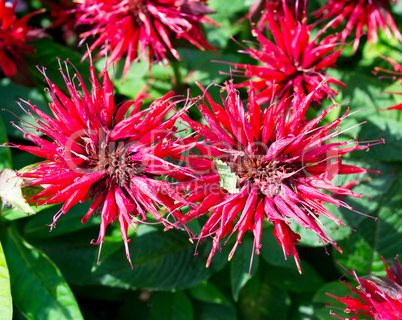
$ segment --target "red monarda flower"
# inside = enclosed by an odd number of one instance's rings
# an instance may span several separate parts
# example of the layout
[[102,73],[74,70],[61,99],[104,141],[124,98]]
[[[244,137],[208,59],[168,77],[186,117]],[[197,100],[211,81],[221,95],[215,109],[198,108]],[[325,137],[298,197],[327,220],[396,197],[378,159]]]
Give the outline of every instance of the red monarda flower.
[[341,317],[334,315],[337,318],[346,320],[348,319],[353,320],[364,319],[356,317],[363,314],[364,318],[369,317],[376,320],[398,320],[402,319],[402,265],[398,262],[393,262],[391,268],[388,268],[385,258],[381,257],[386,268],[387,276],[385,277],[371,275],[362,277],[358,277],[354,271],[350,272],[356,280],[359,285],[355,288],[345,282],[342,282],[357,296],[355,297],[348,295],[344,298],[337,297],[328,292],[327,295],[346,305],[345,313],[356,314],[351,318],[345,319]]
[[[386,60],[393,66],[394,70],[395,71],[385,69],[378,67],[376,67],[374,73],[376,74],[379,72],[384,72],[388,74],[390,75],[388,76],[381,76],[381,78],[387,78],[385,77],[391,78],[396,81],[399,77],[400,84],[402,85],[402,65],[399,64],[390,58],[384,57],[382,57]],[[387,108],[385,109],[388,110],[402,110],[402,103],[401,103],[394,105]],[[402,95],[402,92],[386,92],[384,93]]]
[[166,53],[168,51],[178,60],[180,55],[173,47],[171,40],[172,36],[185,39],[202,50],[206,49],[215,50],[212,46],[206,41],[200,29],[200,23],[206,23],[217,24],[204,15],[214,13],[205,4],[207,0],[84,0],[75,0],[78,4],[78,11],[82,13],[77,24],[92,24],[94,29],[81,35],[85,37],[96,34],[97,38],[90,48],[91,51],[100,46],[110,52],[109,64],[119,60],[126,53],[124,75],[128,70],[131,62],[141,56],[146,60],[164,61],[167,65]]
[[[273,37],[274,43],[267,39],[254,27],[252,31],[258,41],[259,49],[245,48],[245,52],[263,65],[232,64],[237,68],[244,69],[243,76],[251,79],[252,86],[258,91],[256,95],[257,103],[262,104],[270,101],[273,96],[284,101],[293,96],[297,98],[304,95],[314,92],[313,100],[318,102],[329,95],[336,94],[335,90],[330,88],[328,84],[333,83],[344,87],[343,83],[325,75],[325,68],[333,66],[342,49],[334,51],[337,46],[338,35],[330,35],[319,41],[319,37],[325,32],[326,28],[319,30],[315,38],[310,41],[310,34],[311,26],[306,25],[306,18],[301,22],[294,19],[287,5],[283,3],[283,15],[271,10],[266,16]],[[241,87],[250,85],[250,81],[248,80],[236,86]],[[320,91],[315,89],[325,78],[325,82],[320,87]]]
[[306,98],[300,98],[302,105],[287,114],[274,112],[273,105],[262,111],[256,100],[254,88],[250,90],[246,112],[239,95],[233,85],[226,83],[223,91],[228,95],[222,98],[223,107],[212,100],[208,93],[204,90],[204,95],[212,110],[203,101],[197,105],[208,125],[203,125],[188,118],[186,120],[192,129],[204,139],[198,143],[199,156],[190,157],[189,166],[196,172],[201,172],[198,178],[182,185],[180,189],[188,193],[188,202],[201,202],[198,207],[192,209],[179,220],[183,222],[211,213],[198,238],[198,240],[213,235],[213,247],[207,262],[208,266],[222,239],[226,236],[237,232],[236,242],[230,254],[229,259],[233,255],[245,232],[250,231],[254,233],[254,245],[257,255],[261,246],[260,242],[263,222],[266,219],[274,225],[273,233],[284,252],[285,257],[293,255],[300,271],[298,255],[295,246],[301,237],[291,229],[291,225],[295,223],[316,233],[323,243],[330,243],[336,247],[336,243],[327,236],[324,224],[319,220],[319,216],[323,216],[343,225],[342,221],[330,213],[324,206],[326,202],[352,209],[349,205],[322,191],[361,198],[361,194],[357,194],[348,189],[334,185],[331,181],[337,174],[352,174],[369,172],[369,170],[349,165],[343,164],[340,157],[354,150],[368,149],[371,144],[361,145],[356,141],[325,143],[340,134],[339,123],[348,116],[348,113],[326,125],[318,125],[331,109],[323,111],[318,117],[304,122],[304,115],[315,92],[310,93]]
[[[267,29],[268,16],[272,14],[272,12],[279,11],[279,15],[283,15],[283,11],[282,0],[256,0],[250,8],[249,13],[249,17],[250,15],[252,21],[257,20],[256,26],[259,31],[262,32],[266,31]],[[297,0],[285,0],[288,7],[293,13],[297,12],[298,18],[303,16],[303,7],[304,9],[303,3]],[[276,18],[275,14],[273,18]]]
[[[19,175],[25,179],[27,185],[37,185],[44,186],[44,190],[32,197],[30,201],[41,204],[64,203],[61,209],[54,217],[52,225],[73,206],[88,199],[94,199],[88,211],[82,219],[83,224],[93,215],[101,215],[101,220],[99,236],[95,244],[102,244],[108,224],[118,221],[129,261],[127,228],[146,219],[146,212],[150,213],[154,218],[170,227],[158,211],[172,208],[176,200],[181,201],[168,182],[157,178],[163,175],[175,178],[183,174],[186,170],[164,160],[168,155],[173,161],[186,146],[173,137],[175,120],[181,116],[179,112],[165,120],[174,103],[169,101],[174,92],[170,92],[163,97],[156,100],[146,110],[140,110],[141,101],[129,101],[118,105],[114,103],[113,88],[105,68],[102,86],[95,77],[95,68],[90,66],[92,90],[88,90],[79,74],[74,76],[78,84],[62,73],[70,96],[66,95],[46,77],[52,101],[49,105],[53,115],[49,116],[28,102],[24,102],[41,118],[34,127],[28,124],[19,129],[25,133],[25,137],[38,146],[15,146],[47,160]],[[35,131],[45,134],[51,141],[36,135]],[[132,109],[128,116],[125,114]]]
[[23,58],[21,56],[22,53],[30,52],[34,52],[34,49],[30,46],[25,43],[39,36],[40,35],[34,30],[30,30],[27,25],[28,20],[33,16],[42,11],[37,11],[29,14],[18,20],[15,15],[15,8],[17,4],[17,0],[13,3],[0,0],[0,21],[1,25],[0,34],[0,66],[5,76],[10,77],[17,73],[17,67],[22,67],[26,65]]
[[[377,43],[378,33],[378,28],[384,29],[390,39],[392,35],[402,41],[402,37],[394,21],[390,12],[391,6],[391,0],[328,0],[328,3],[322,8],[316,12],[316,17],[322,16],[321,20],[330,19],[334,19],[333,28],[338,27],[344,20],[347,24],[341,33],[341,40],[345,41],[348,35],[355,31],[355,38],[353,47],[355,51],[359,45],[360,39],[366,29],[369,42]],[[399,2],[399,0],[394,0],[394,2]]]

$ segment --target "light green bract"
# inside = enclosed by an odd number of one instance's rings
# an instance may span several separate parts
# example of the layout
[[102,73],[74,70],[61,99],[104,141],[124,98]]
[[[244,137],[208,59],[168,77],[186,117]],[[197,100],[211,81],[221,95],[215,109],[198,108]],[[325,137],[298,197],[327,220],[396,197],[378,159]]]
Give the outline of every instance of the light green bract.
[[6,168],[0,172],[0,197],[3,203],[3,206],[8,206],[16,208],[27,214],[36,214],[27,202],[22,193],[21,187],[23,180],[21,177],[17,176],[14,170]]
[[218,171],[218,173],[220,177],[219,186],[227,191],[232,194],[239,193],[239,188],[237,188],[237,178],[235,174],[231,171],[230,167],[219,159],[213,159],[213,161]]

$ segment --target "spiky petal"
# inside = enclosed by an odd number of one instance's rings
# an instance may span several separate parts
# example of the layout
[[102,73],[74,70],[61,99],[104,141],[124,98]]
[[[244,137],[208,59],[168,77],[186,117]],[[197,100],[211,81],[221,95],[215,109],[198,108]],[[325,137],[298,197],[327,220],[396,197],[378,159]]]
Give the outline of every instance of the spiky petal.
[[22,71],[24,71],[24,76],[29,76],[29,72],[23,58],[21,56],[23,53],[34,52],[34,48],[29,45],[26,42],[40,36],[40,33],[30,29],[27,24],[28,20],[33,16],[43,11],[33,12],[19,19],[16,18],[15,13],[15,8],[17,4],[17,0],[13,3],[0,0],[0,22],[1,26],[0,31],[0,66],[3,73],[8,77],[14,76],[17,72],[18,67]]
[[[349,319],[359,320],[358,315],[362,315],[366,319],[369,317],[376,320],[397,320],[402,319],[402,268],[401,263],[394,261],[389,269],[385,260],[382,256],[382,258],[388,276],[384,277],[371,275],[360,277],[353,271],[348,273],[353,275],[358,285],[356,288],[345,282],[343,282],[357,297],[355,298],[348,295],[342,298],[327,292],[327,295],[346,305],[344,312],[356,315]],[[344,318],[334,315],[338,318],[346,320]]]
[[[155,219],[170,227],[169,222],[162,217],[161,210],[171,210],[181,199],[168,182],[157,178],[163,175],[174,178],[186,174],[186,170],[163,159],[169,156],[173,160],[179,158],[180,153],[188,146],[172,136],[177,129],[174,125],[181,112],[169,115],[174,105],[170,100],[174,92],[169,92],[163,97],[154,101],[147,109],[141,110],[141,101],[130,101],[120,104],[114,104],[113,86],[105,69],[102,83],[95,77],[95,68],[90,66],[91,86],[89,90],[78,72],[74,75],[75,81],[62,73],[69,95],[65,95],[44,73],[50,89],[51,103],[49,104],[53,117],[48,115],[35,106],[25,102],[38,117],[37,126],[27,124],[20,128],[25,133],[25,137],[37,146],[17,145],[20,150],[29,152],[46,160],[19,175],[30,185],[44,185],[44,190],[32,197],[30,201],[39,204],[63,203],[61,210],[54,216],[53,227],[60,215],[68,213],[69,209],[78,203],[89,199],[94,200],[82,220],[84,224],[92,215],[101,215],[99,238],[93,243],[101,245],[104,240],[106,228],[109,224],[118,221],[126,249],[126,253],[129,260],[127,229],[147,219],[146,212],[150,213]],[[48,137],[50,141],[36,134],[38,132]]]
[[82,37],[96,36],[95,42],[90,47],[90,51],[101,46],[102,52],[98,55],[103,56],[105,51],[109,52],[109,64],[116,62],[126,55],[125,61],[124,74],[128,71],[131,62],[141,57],[146,60],[153,63],[153,59],[167,63],[166,55],[168,51],[174,58],[179,59],[179,54],[175,49],[172,40],[179,38],[183,38],[201,50],[207,49],[215,50],[204,38],[199,25],[205,23],[217,24],[205,15],[213,13],[205,4],[207,0],[122,0],[74,0],[78,5],[77,11],[82,15],[77,21],[77,25],[93,25],[92,30],[82,34]]
[[311,92],[306,98],[300,98],[303,104],[289,112],[276,114],[272,106],[262,111],[256,100],[255,91],[251,88],[248,99],[246,112],[239,94],[231,83],[227,83],[221,91],[225,93],[221,104],[214,102],[208,93],[204,90],[205,101],[199,102],[198,107],[207,125],[204,125],[185,117],[189,125],[201,138],[197,146],[200,154],[189,158],[189,168],[199,173],[199,178],[183,184],[178,188],[188,193],[188,202],[200,202],[199,206],[191,210],[181,219],[182,223],[209,214],[208,220],[203,226],[198,239],[214,236],[213,245],[207,264],[208,266],[222,239],[228,235],[237,234],[235,245],[229,257],[233,255],[245,232],[253,232],[255,251],[259,253],[263,221],[267,220],[275,226],[273,233],[286,256],[294,256],[300,272],[299,260],[295,245],[301,236],[294,232],[294,223],[313,231],[323,243],[329,243],[339,250],[320,220],[320,216],[330,219],[339,225],[343,225],[342,221],[336,217],[323,206],[324,202],[353,209],[345,203],[327,193],[341,194],[359,198],[363,196],[346,188],[335,185],[332,181],[338,174],[366,173],[370,170],[341,163],[341,156],[355,150],[367,149],[370,145],[361,145],[358,141],[338,142],[327,142],[340,133],[338,126],[348,113],[326,125],[320,125],[320,121],[327,115],[331,108],[322,112],[318,117],[308,121],[304,121],[304,115],[315,92]]
[[[402,85],[402,65],[399,64],[395,61],[390,58],[386,57],[382,57],[386,60],[391,64],[394,70],[395,71],[385,69],[378,67],[375,68],[374,74],[378,74],[380,72],[384,72],[388,74],[388,76],[386,76],[382,75],[381,78],[390,78],[394,81],[398,80],[399,79],[401,87]],[[386,108],[386,110],[402,110],[402,103],[400,103]],[[384,93],[402,95],[402,92],[386,92]]]
[[[327,4],[316,12],[316,17],[322,16],[321,20],[334,19],[333,28],[336,28],[342,24],[347,23],[341,33],[341,38],[344,42],[350,34],[354,33],[355,38],[353,46],[354,50],[357,50],[361,37],[366,30],[367,33],[368,41],[376,44],[378,40],[378,28],[380,28],[386,32],[389,38],[394,37],[402,41],[402,36],[391,14],[391,0],[329,0]],[[399,2],[399,0],[393,0],[395,3]]]
[[[241,87],[250,87],[250,82],[257,91],[256,98],[258,104],[269,102],[274,97],[282,101],[286,100],[292,97],[296,98],[314,92],[313,100],[317,102],[328,96],[337,94],[335,90],[328,86],[332,83],[344,87],[343,83],[326,75],[326,68],[333,67],[342,49],[337,49],[339,37],[338,35],[329,35],[320,40],[320,36],[326,31],[327,27],[320,30],[314,38],[310,40],[310,33],[312,26],[308,25],[305,18],[300,22],[294,18],[292,13],[288,8],[285,2],[283,2],[283,13],[271,10],[266,16],[269,29],[273,37],[273,43],[268,39],[254,26],[251,33],[257,38],[259,49],[245,47],[243,51],[259,62],[261,65],[231,64],[237,68],[242,76],[250,79],[236,86]],[[321,86],[319,90],[315,90],[320,82]],[[233,72],[234,77],[238,74]]]

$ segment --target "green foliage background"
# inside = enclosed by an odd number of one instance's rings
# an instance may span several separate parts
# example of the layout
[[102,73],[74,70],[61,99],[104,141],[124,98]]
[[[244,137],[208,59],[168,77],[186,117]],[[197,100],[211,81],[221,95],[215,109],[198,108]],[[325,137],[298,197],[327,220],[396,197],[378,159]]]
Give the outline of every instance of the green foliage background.
[[[356,55],[348,47],[337,62],[338,68],[329,71],[330,75],[346,84],[335,99],[339,103],[348,102],[330,114],[334,119],[348,107],[353,111],[364,109],[342,122],[343,129],[364,121],[368,122],[344,133],[343,139],[357,138],[362,141],[384,138],[387,144],[373,147],[368,153],[363,151],[353,152],[345,162],[373,170],[381,170],[381,175],[370,174],[339,179],[339,184],[355,179],[370,177],[352,189],[372,198],[345,199],[354,209],[376,218],[372,219],[344,209],[330,208],[356,232],[324,220],[327,228],[343,251],[342,255],[331,247],[324,249],[312,232],[300,229],[302,240],[298,247],[303,273],[299,275],[292,258],[285,261],[282,250],[273,236],[271,225],[265,224],[260,257],[255,255],[251,267],[252,235],[245,239],[229,264],[226,259],[233,243],[229,241],[215,256],[209,269],[204,267],[212,244],[207,240],[199,245],[198,255],[184,232],[174,230],[164,231],[162,226],[141,225],[130,243],[133,271],[127,261],[117,225],[110,228],[102,249],[101,262],[97,264],[98,248],[89,242],[97,237],[100,218],[92,218],[86,225],[80,222],[89,204],[76,206],[60,219],[55,230],[50,233],[48,226],[59,207],[55,206],[35,209],[36,215],[29,217],[15,209],[3,208],[0,218],[0,319],[108,319],[225,320],[243,319],[326,320],[332,319],[325,304],[340,305],[326,296],[325,291],[344,296],[348,290],[338,280],[344,272],[339,264],[362,275],[370,273],[385,274],[379,254],[390,260],[402,251],[402,112],[378,110],[402,101],[402,96],[383,94],[384,91],[402,91],[401,86],[386,79],[381,80],[372,74],[374,66],[391,67],[379,55],[387,55],[402,64],[402,45],[395,40],[389,40],[381,31],[378,45],[368,45],[364,35]],[[235,23],[247,13],[252,0],[209,0],[209,6],[217,12],[212,18],[221,24],[222,28],[204,27],[209,41],[218,48],[218,57],[209,52],[201,52],[192,47],[180,48],[181,62],[173,62],[170,67],[153,66],[150,80],[148,64],[140,62],[132,65],[126,79],[121,79],[122,66],[117,64],[115,86],[117,100],[133,99],[146,84],[152,98],[158,98],[173,88],[176,93],[186,95],[188,89],[194,97],[201,93],[193,82],[199,81],[206,87],[213,81],[220,84],[229,77],[218,72],[230,73],[228,65],[210,61],[217,60],[244,63],[255,63],[247,55],[237,52],[241,47],[230,36],[238,41],[253,40],[247,20]],[[89,60],[79,63],[85,48],[64,44],[57,29],[50,38],[38,40],[33,44],[37,53],[28,60],[37,87],[27,88],[16,85],[6,78],[0,79],[0,105],[25,120],[27,116],[15,102],[20,98],[30,101],[48,112],[43,77],[33,66],[46,66],[46,73],[53,82],[63,87],[57,59],[71,59],[85,80],[89,78]],[[0,147],[0,168],[20,168],[38,161],[35,157],[9,148]],[[11,126],[10,121],[16,121],[15,115],[2,111],[0,115],[0,144],[7,141],[22,143],[22,133]],[[402,4],[393,6],[393,15],[402,31]],[[44,14],[33,19],[38,26],[48,23]],[[30,11],[41,7],[40,1],[28,1]],[[309,1],[311,10],[322,6],[322,1]],[[318,110],[310,110],[312,116],[331,104],[326,100]],[[210,93],[220,102],[219,88],[211,88]],[[191,110],[192,117],[199,119],[198,112]],[[96,64],[102,70],[103,62]],[[200,228],[195,222],[193,228]]]

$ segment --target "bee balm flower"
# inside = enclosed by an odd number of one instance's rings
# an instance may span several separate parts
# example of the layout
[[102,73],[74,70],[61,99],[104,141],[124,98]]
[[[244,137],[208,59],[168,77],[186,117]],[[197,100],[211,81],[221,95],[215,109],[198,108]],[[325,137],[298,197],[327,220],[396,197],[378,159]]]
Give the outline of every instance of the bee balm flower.
[[[88,90],[79,74],[75,74],[78,84],[61,72],[70,96],[66,95],[46,77],[52,101],[49,105],[53,115],[49,116],[36,107],[26,102],[30,109],[40,117],[35,128],[28,124],[19,129],[25,133],[25,137],[38,146],[17,145],[20,149],[46,159],[33,168],[20,174],[27,184],[44,186],[44,190],[32,197],[30,201],[40,204],[63,203],[61,210],[54,217],[52,227],[61,215],[67,213],[72,206],[88,199],[94,200],[82,220],[83,224],[93,215],[101,215],[101,220],[99,236],[95,244],[102,245],[107,225],[118,221],[125,245],[127,257],[130,261],[128,246],[127,228],[146,219],[146,212],[168,225],[158,209],[172,208],[181,200],[167,181],[158,178],[163,175],[175,178],[185,173],[185,170],[163,159],[168,156],[175,160],[186,146],[172,136],[176,129],[174,124],[180,113],[174,115],[165,119],[174,104],[169,101],[174,92],[170,92],[163,97],[154,101],[148,108],[140,111],[141,101],[129,101],[118,105],[114,103],[113,86],[105,69],[102,85],[95,76],[95,68],[90,66],[92,90]],[[50,141],[35,134],[34,130],[46,135]]]
[[98,36],[90,48],[90,52],[100,46],[110,52],[109,63],[116,62],[126,55],[125,61],[124,74],[128,71],[131,62],[141,56],[146,60],[164,61],[167,65],[166,54],[168,50],[177,60],[180,56],[174,48],[171,40],[173,36],[185,39],[202,50],[206,49],[215,50],[212,46],[206,41],[200,29],[200,24],[205,23],[217,24],[205,16],[214,12],[205,5],[206,0],[104,0],[76,0],[81,17],[77,21],[78,25],[93,25],[93,29],[82,34],[83,38],[92,35]]
[[[259,32],[254,26],[252,32],[258,41],[259,49],[245,47],[244,52],[249,54],[254,59],[259,61],[262,65],[231,64],[241,70],[242,77],[251,78],[252,86],[257,90],[256,101],[260,104],[269,102],[273,96],[283,101],[291,97],[297,97],[314,92],[313,100],[318,102],[329,95],[337,94],[328,84],[332,83],[344,87],[344,83],[325,75],[326,68],[332,67],[341,52],[341,48],[335,51],[339,35],[329,35],[319,41],[319,37],[325,32],[326,28],[320,30],[314,38],[310,41],[310,31],[312,26],[307,25],[305,18],[301,23],[295,19],[285,3],[283,1],[283,14],[272,10],[265,16],[268,22],[268,26],[272,33],[274,43],[269,40]],[[237,85],[239,87],[247,87],[251,84],[249,80]],[[326,83],[321,85],[319,90],[314,89],[326,78]]]
[[32,40],[40,35],[37,31],[28,29],[27,23],[30,18],[41,11],[37,11],[29,14],[18,20],[15,15],[15,8],[18,2],[11,3],[4,0],[0,0],[0,21],[1,25],[0,34],[0,66],[5,76],[10,77],[14,76],[17,72],[17,66],[26,69],[26,73],[29,73],[24,60],[21,56],[22,53],[30,52],[34,52],[34,50],[31,46],[26,44],[27,40]]
[[[341,34],[342,41],[346,40],[347,36],[351,34],[354,30],[356,39],[355,38],[353,47],[355,51],[359,45],[360,38],[363,34],[363,30],[367,29],[368,42],[372,41],[376,45],[378,36],[378,28],[384,29],[390,39],[392,35],[402,41],[402,36],[392,17],[390,12],[391,6],[391,0],[329,0],[325,6],[316,12],[316,16],[322,16],[322,20],[327,19],[334,19],[332,26],[334,28],[338,27],[343,21],[346,21],[346,25]],[[394,2],[398,2],[400,0],[394,0]]]
[[[356,320],[360,319],[355,315],[362,315],[364,318],[369,317],[375,320],[397,320],[402,319],[402,267],[400,263],[394,262],[389,269],[385,260],[382,256],[383,261],[387,273],[387,277],[376,276],[372,275],[360,277],[354,272],[350,272],[355,278],[358,285],[356,289],[345,282],[344,283],[357,297],[355,298],[348,295],[343,298],[337,297],[329,293],[327,295],[346,305],[345,313],[355,314],[350,320]],[[343,319],[341,317],[334,315],[336,318]]]
[[324,225],[320,220],[320,216],[333,220],[340,226],[344,223],[326,209],[322,203],[330,203],[352,209],[348,204],[322,191],[361,198],[361,194],[357,194],[348,189],[336,185],[331,181],[339,174],[367,173],[369,170],[341,163],[341,156],[356,150],[367,149],[371,144],[361,145],[358,141],[336,142],[327,142],[340,134],[339,124],[347,117],[348,113],[326,125],[318,125],[331,109],[323,111],[318,117],[308,121],[304,121],[304,115],[315,92],[310,93],[307,97],[301,98],[302,104],[288,113],[275,113],[273,106],[262,110],[256,101],[254,88],[250,90],[246,112],[239,95],[232,84],[226,83],[222,91],[226,91],[226,96],[222,98],[223,107],[214,101],[204,89],[204,95],[212,110],[202,101],[197,105],[208,125],[204,125],[185,117],[191,128],[204,139],[196,145],[200,154],[189,159],[189,166],[195,171],[200,172],[199,178],[183,184],[180,189],[188,193],[187,202],[201,202],[198,207],[191,210],[180,219],[182,223],[200,216],[210,214],[202,229],[198,239],[213,236],[213,246],[206,266],[208,266],[222,239],[237,232],[236,242],[230,254],[230,259],[247,231],[254,232],[254,247],[258,255],[261,245],[262,224],[265,219],[274,225],[273,233],[284,252],[285,257],[293,255],[300,272],[299,260],[295,245],[301,237],[290,227],[297,224],[314,232],[323,243],[330,243],[340,250],[327,234]]

